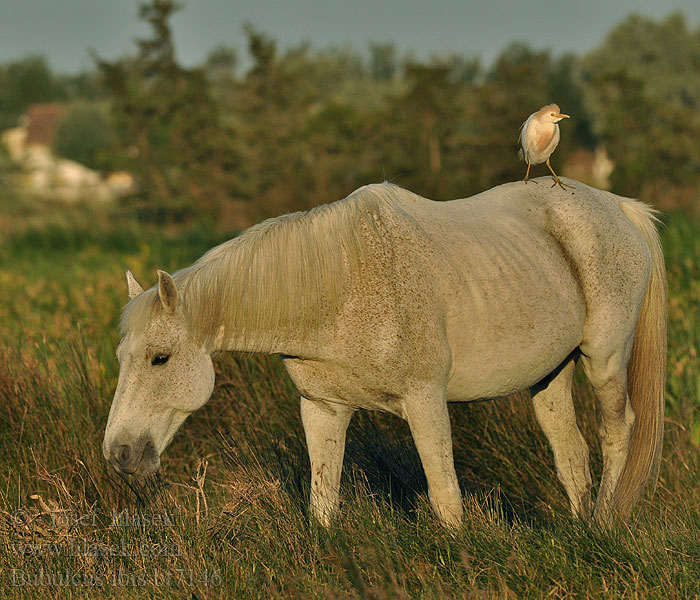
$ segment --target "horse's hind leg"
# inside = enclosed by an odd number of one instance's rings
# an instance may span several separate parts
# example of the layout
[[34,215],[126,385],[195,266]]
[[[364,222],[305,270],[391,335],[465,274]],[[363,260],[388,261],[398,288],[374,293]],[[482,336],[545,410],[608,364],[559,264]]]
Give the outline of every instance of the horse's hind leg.
[[626,364],[632,340],[628,344],[610,353],[596,353],[592,356],[583,354],[582,361],[585,371],[593,387],[598,401],[600,417],[600,433],[603,459],[603,471],[594,513],[596,520],[602,523],[608,523],[613,515],[615,490],[628,457],[630,438],[635,416],[628,398],[627,388]]
[[311,466],[311,482],[310,505],[312,514],[323,526],[328,526],[339,505],[339,489],[345,445],[346,432],[354,409],[341,404],[310,400],[302,396],[301,401],[301,415],[306,437]]
[[590,518],[591,506],[591,479],[589,465],[589,452],[588,447],[577,425],[572,396],[572,380],[575,363],[573,355],[560,368],[549,381],[538,384],[531,389],[533,405],[536,417],[552,448],[558,476],[569,498],[573,513],[585,519]]

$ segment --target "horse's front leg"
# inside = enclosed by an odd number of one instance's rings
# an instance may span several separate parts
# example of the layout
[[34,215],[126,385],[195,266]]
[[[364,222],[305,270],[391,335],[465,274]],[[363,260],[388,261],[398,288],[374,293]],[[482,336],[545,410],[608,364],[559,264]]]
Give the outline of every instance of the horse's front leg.
[[310,505],[311,513],[323,526],[328,526],[339,505],[339,490],[345,444],[346,431],[354,409],[341,404],[310,400],[301,396],[301,415],[306,437],[311,466],[311,482]]
[[460,525],[463,513],[461,494],[454,466],[450,420],[444,392],[425,393],[404,398],[404,411],[423,466],[428,484],[430,501],[437,515],[444,524],[451,527],[456,527]]

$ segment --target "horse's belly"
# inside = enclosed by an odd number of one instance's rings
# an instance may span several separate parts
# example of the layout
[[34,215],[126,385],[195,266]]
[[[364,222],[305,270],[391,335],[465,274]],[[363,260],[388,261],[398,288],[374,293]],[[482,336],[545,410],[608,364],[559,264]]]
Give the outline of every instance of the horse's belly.
[[452,355],[451,373],[447,388],[447,396],[449,401],[462,401],[503,396],[530,387],[551,373],[581,342],[586,312],[582,294],[572,276],[565,286],[553,290],[544,286],[538,289],[533,286],[527,289],[527,294],[509,294],[504,290],[495,293],[485,302],[472,305],[472,311],[453,311],[448,321],[448,338]]
[[451,374],[447,387],[447,401],[467,401],[476,399],[501,397],[530,387],[554,371],[580,343],[580,328],[570,329],[567,335],[559,334],[548,339],[531,340],[529,346],[519,343],[511,345],[494,345],[480,352],[478,348],[474,348],[472,352],[454,353]]

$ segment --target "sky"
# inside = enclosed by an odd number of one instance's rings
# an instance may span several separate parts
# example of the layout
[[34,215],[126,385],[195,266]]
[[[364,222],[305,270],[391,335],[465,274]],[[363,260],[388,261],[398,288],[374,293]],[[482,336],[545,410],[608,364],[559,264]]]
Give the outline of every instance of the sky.
[[[583,53],[599,45],[610,28],[633,12],[660,19],[675,11],[683,11],[690,27],[697,28],[700,23],[700,0],[586,0],[553,2],[544,0],[493,0],[485,2],[464,0],[181,0],[185,8],[172,19],[178,59],[186,66],[201,64],[211,49],[222,45],[237,48],[240,55],[245,55],[245,39],[241,29],[246,21],[274,38],[282,49],[307,41],[314,47],[348,46],[361,51],[371,42],[393,42],[401,52],[413,52],[419,59],[454,52],[468,57],[481,56],[487,66],[509,42],[522,40],[536,49],[550,48],[556,55],[567,52]],[[148,28],[136,18],[139,0],[0,0],[0,64],[31,54],[44,54],[52,67],[59,72],[73,73],[92,68],[91,49],[104,59],[113,59],[134,51],[133,39],[148,34]]]

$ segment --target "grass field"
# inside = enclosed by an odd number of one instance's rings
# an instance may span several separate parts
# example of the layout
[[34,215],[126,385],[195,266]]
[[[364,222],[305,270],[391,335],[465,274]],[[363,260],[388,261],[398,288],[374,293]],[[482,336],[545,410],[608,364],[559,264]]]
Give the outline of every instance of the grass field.
[[[0,203],[0,597],[15,598],[337,598],[695,598],[700,597],[700,316],[700,221],[669,215],[663,233],[669,275],[670,313],[666,436],[660,481],[655,495],[638,510],[630,525],[607,533],[571,519],[547,444],[536,425],[526,394],[489,403],[451,406],[457,468],[464,494],[465,520],[459,532],[442,529],[430,510],[424,477],[406,425],[390,415],[362,414],[355,416],[348,435],[340,516],[328,531],[310,522],[306,507],[309,473],[296,392],[277,358],[233,354],[217,358],[217,383],[211,402],[188,420],[163,458],[163,475],[138,485],[122,480],[102,461],[101,440],[119,370],[114,355],[119,310],[126,300],[125,269],[131,269],[142,283],[154,283],[156,268],[174,269],[187,265],[218,240],[201,230],[167,232],[132,224],[107,211],[55,210],[6,195]],[[580,424],[591,445],[595,476],[601,471],[593,398],[585,381],[577,375]]]

